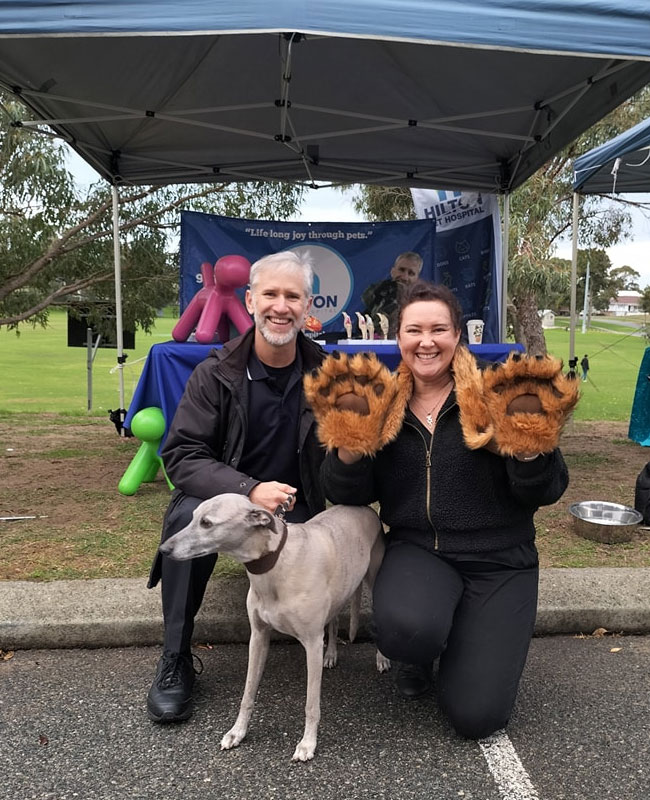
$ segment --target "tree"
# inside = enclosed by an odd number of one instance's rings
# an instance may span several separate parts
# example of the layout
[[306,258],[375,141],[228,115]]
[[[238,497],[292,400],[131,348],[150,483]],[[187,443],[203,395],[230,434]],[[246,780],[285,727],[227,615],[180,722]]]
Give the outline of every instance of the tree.
[[[102,180],[82,194],[66,166],[64,147],[56,138],[14,127],[10,122],[26,118],[28,112],[12,98],[0,96],[0,107],[6,112],[0,119],[0,326],[17,329],[21,323],[46,325],[50,308],[55,304],[113,302],[114,294],[112,203],[110,188]],[[292,185],[268,182],[263,183],[120,188],[120,224],[124,327],[150,329],[157,310],[177,296],[177,258],[172,249],[179,222],[179,209],[190,209],[237,217],[279,219],[288,217],[298,209],[303,189]],[[90,319],[101,330],[101,310],[95,306]]]
[[610,278],[616,283],[616,292],[627,291],[640,291],[640,287],[639,283],[640,277],[640,273],[627,265],[610,270]]
[[[553,257],[558,242],[571,231],[572,219],[572,162],[577,156],[606,141],[650,115],[650,88],[647,87],[612,112],[551,159],[511,195],[510,204],[509,274],[508,281],[508,314],[517,339],[531,352],[546,353],[546,347],[538,309],[551,306],[547,298],[568,294],[570,281],[570,263]],[[591,249],[601,251],[626,237],[630,229],[630,216],[626,206],[634,205],[648,210],[649,205],[617,199],[604,202],[601,196],[586,195],[580,197],[580,218],[579,241]],[[355,202],[356,209],[374,220],[413,219],[414,213],[408,188],[361,187]],[[599,291],[597,302],[602,304],[605,280],[603,276],[603,285]],[[629,280],[630,274],[618,274],[618,278]]]
[[642,311],[646,314],[650,314],[650,286],[648,286],[642,291],[642,295],[640,299],[640,306]]
[[[617,268],[612,268],[611,262],[606,252],[598,248],[578,251],[577,268],[576,307],[578,314],[584,307],[584,296],[587,265],[589,265],[589,310],[606,311],[611,301],[621,292],[627,290],[638,290],[640,274],[635,270],[628,266]],[[549,300],[549,306],[558,309],[568,309],[570,305],[570,296],[567,289]],[[570,261],[558,259],[562,264],[562,269],[568,272],[571,265]]]

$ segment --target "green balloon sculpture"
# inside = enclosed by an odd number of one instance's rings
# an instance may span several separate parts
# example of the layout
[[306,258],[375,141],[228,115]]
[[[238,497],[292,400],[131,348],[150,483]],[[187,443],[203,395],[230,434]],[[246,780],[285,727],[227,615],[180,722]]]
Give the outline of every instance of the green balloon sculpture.
[[131,431],[142,443],[118,484],[118,489],[121,494],[129,496],[134,494],[143,482],[153,482],[160,468],[171,491],[174,487],[165,472],[162,460],[157,451],[165,431],[165,421],[161,409],[157,407],[149,407],[141,410],[135,414],[131,422]]

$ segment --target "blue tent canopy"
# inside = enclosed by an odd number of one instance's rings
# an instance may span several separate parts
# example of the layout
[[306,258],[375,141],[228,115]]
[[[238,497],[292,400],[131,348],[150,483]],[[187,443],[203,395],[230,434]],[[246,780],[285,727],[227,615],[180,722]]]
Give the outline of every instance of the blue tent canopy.
[[275,179],[303,182],[362,183],[500,192],[513,190],[567,143],[650,80],[650,21],[646,0],[631,0],[620,6],[607,0],[560,3],[553,0],[286,0],[277,4],[266,0],[78,0],[74,2],[19,0],[0,4],[0,89],[15,94],[109,181],[138,184]]
[[573,188],[575,192],[584,193],[621,193],[650,192],[650,119],[646,119],[629,130],[577,158],[573,163],[574,177]]
[[650,25],[646,0],[627,0],[623,9],[615,3],[600,0],[584,0],[580,3],[559,3],[555,0],[457,0],[453,3],[443,0],[330,0],[319,2],[287,0],[281,3],[270,3],[266,0],[189,2],[181,5],[175,0],[78,0],[69,3],[14,0],[2,13],[0,28],[4,34],[35,35],[133,35],[219,33],[251,33],[297,31],[302,33],[347,36],[517,50],[634,58],[647,56]]

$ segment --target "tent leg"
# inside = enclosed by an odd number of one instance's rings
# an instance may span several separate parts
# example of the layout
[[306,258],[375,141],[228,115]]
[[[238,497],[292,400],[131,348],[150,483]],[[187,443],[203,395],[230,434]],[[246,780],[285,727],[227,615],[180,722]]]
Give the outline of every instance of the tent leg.
[[577,271],[578,241],[579,198],[575,191],[573,197],[572,245],[571,281],[570,302],[570,328],[569,351],[569,365],[572,370],[575,365],[571,363],[575,357],[575,339],[576,317],[577,293]]
[[[114,266],[116,325],[117,359],[119,387],[119,407],[120,423],[124,422],[126,412],[125,407],[124,378],[123,369],[125,358],[123,352],[123,332],[122,309],[121,278],[121,257],[119,235],[119,199],[117,187],[114,183],[112,189],[113,225]],[[124,431],[122,427],[119,434],[124,435]]]
[[500,342],[506,342],[507,330],[507,310],[508,288],[508,264],[509,255],[508,251],[509,243],[510,192],[505,192],[503,202],[503,223],[502,256],[501,291],[500,322]]

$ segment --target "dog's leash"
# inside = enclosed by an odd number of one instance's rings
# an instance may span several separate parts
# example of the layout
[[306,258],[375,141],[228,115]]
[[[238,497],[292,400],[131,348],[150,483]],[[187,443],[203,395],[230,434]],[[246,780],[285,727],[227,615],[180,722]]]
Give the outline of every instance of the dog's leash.
[[294,496],[289,494],[284,502],[278,506],[275,512],[275,516],[280,520],[283,525],[283,530],[279,544],[276,549],[257,559],[244,563],[246,570],[250,573],[258,575],[263,574],[269,571],[274,567],[283,548],[286,542],[288,531],[288,527],[284,519],[285,515],[293,502]]

